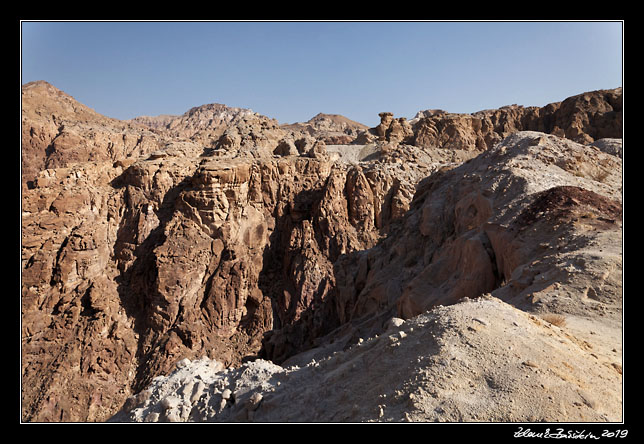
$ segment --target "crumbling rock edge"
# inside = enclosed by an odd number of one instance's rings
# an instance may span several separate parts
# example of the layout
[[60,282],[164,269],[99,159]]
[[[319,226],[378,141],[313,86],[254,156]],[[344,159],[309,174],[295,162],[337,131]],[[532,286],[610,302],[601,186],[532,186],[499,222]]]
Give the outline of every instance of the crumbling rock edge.
[[250,361],[237,368],[223,369],[220,363],[207,358],[181,361],[171,374],[156,379],[145,391],[130,399],[126,408],[109,420],[113,422],[165,422],[186,421],[209,422],[468,422],[588,422],[621,420],[621,365],[618,353],[600,354],[589,342],[581,340],[569,330],[517,309],[489,295],[448,306],[442,306],[407,320],[392,318],[381,335],[362,339],[347,350],[302,364],[282,367],[265,360]]
[[[227,371],[205,357],[155,381],[111,421],[215,421],[302,422],[428,421],[485,422],[613,422],[622,420],[621,301],[621,160],[593,148],[534,131],[512,134],[494,148],[461,165],[421,183],[406,215],[383,242],[340,263],[351,280],[344,282],[342,273],[335,280],[346,287],[359,288],[351,300],[355,307],[352,319],[316,341],[317,345],[276,364],[261,358]],[[378,291],[405,272],[405,286]],[[219,369],[206,377],[199,373],[213,365]],[[366,257],[369,270],[359,271]]]
[[[303,126],[282,127],[267,117],[215,104],[194,108],[182,116],[139,124],[102,117],[43,81],[23,86],[22,338],[23,418],[28,421],[104,421],[119,408],[135,412],[176,367],[206,375],[189,362],[209,363],[208,372],[228,372],[231,393],[220,391],[226,403],[212,404],[217,389],[197,383],[197,373],[186,377],[195,383],[170,397],[164,387],[161,413],[143,420],[276,420],[370,421],[375,417],[384,420],[478,420],[466,403],[518,390],[512,381],[476,358],[476,349],[486,350],[493,342],[468,336],[490,322],[480,315],[472,326],[451,321],[433,336],[470,338],[460,375],[470,366],[489,377],[471,389],[439,378],[445,389],[437,399],[453,399],[452,405],[424,403],[403,413],[388,391],[360,397],[347,413],[347,401],[307,386],[305,392],[335,400],[316,412],[295,418],[285,409],[269,415],[272,381],[245,397],[240,388],[254,386],[243,374],[284,375],[279,386],[310,382],[309,374],[291,371],[334,359],[323,376],[333,385],[342,379],[361,381],[365,370],[378,385],[401,387],[395,396],[423,397],[424,384],[411,364],[440,356],[440,347],[411,351],[409,384],[388,379],[402,369],[383,367],[389,374],[375,372],[384,349],[380,347],[366,370],[354,360],[350,368],[339,365],[360,345],[384,336],[389,325],[400,326],[433,312],[455,317],[452,306],[475,310],[484,306],[462,302],[490,292],[502,307],[556,323],[557,338],[577,344],[573,358],[548,364],[569,373],[544,372],[585,389],[580,402],[574,385],[550,395],[559,408],[544,404],[536,417],[587,418],[598,421],[619,417],[617,405],[621,380],[622,239],[621,126],[621,89],[587,93],[537,111],[512,107],[468,117],[431,112],[410,123],[383,112],[375,139],[346,145],[360,129],[344,119],[322,115]],[[482,421],[513,418],[504,407],[491,409]],[[556,120],[557,134],[516,130],[527,127],[546,129]],[[521,367],[539,368],[539,355]],[[234,414],[229,400],[244,399]],[[493,348],[488,354],[514,359]],[[600,385],[595,376],[611,369]],[[531,334],[555,334],[550,330],[532,330]],[[397,334],[402,341],[414,332]],[[426,375],[436,374],[433,362]]]

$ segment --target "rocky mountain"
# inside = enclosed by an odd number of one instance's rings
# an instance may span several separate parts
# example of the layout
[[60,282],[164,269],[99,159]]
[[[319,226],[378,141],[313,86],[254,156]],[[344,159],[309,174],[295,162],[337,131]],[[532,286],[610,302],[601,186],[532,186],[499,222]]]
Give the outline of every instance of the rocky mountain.
[[146,125],[171,139],[191,141],[205,147],[214,148],[227,130],[233,128],[245,127],[256,125],[261,128],[260,133],[264,130],[277,130],[278,126],[276,121],[260,115],[248,109],[229,107],[223,104],[213,103],[192,108],[180,116],[163,115],[154,117],[143,116],[132,119],[131,121]]
[[359,133],[369,129],[366,125],[351,120],[339,114],[329,114],[319,113],[308,121],[303,123],[285,124],[280,127],[285,130],[289,131],[301,137],[307,135],[323,141],[327,144],[348,144],[355,140]]
[[39,81],[22,85],[22,186],[28,186],[40,171],[52,168],[65,167],[74,162],[116,160],[139,157],[157,149],[165,142],[155,134],[136,124],[106,117],[97,113],[47,82]]
[[621,133],[622,111],[622,88],[588,92],[570,97],[563,101],[549,104],[543,107],[525,107],[518,105],[512,105],[493,110],[485,110],[470,114],[453,114],[439,109],[419,111],[413,119],[408,121],[404,118],[394,118],[392,113],[380,113],[381,123],[376,127],[360,133],[354,142],[360,144],[372,142],[376,140],[408,143],[421,147],[442,147],[452,149],[475,150],[479,151],[489,149],[509,135],[518,131],[536,131],[552,134],[586,144],[602,139],[618,137]]
[[[337,116],[319,115],[302,127],[284,127],[268,117],[216,104],[193,108],[181,116],[123,122],[101,116],[44,82],[23,85],[22,280],[22,421],[361,421],[481,421],[540,420],[619,421],[621,417],[622,211],[621,109],[616,98],[622,91],[588,93],[557,105],[538,131],[501,125],[505,110],[485,111],[499,143],[477,145],[477,114],[458,121],[443,113],[424,113],[408,122],[383,112],[377,129],[358,129]],[[140,135],[136,145],[102,143],[118,133]],[[79,141],[68,147],[55,139],[73,130]],[[63,120],[65,129],[45,137],[35,137]],[[430,139],[431,127],[451,137]],[[332,139],[340,131],[350,139]]]
[[162,114],[157,116],[139,116],[129,120],[131,122],[136,123],[150,128],[156,130],[162,131],[166,129],[173,121],[179,119],[181,116],[165,114]]

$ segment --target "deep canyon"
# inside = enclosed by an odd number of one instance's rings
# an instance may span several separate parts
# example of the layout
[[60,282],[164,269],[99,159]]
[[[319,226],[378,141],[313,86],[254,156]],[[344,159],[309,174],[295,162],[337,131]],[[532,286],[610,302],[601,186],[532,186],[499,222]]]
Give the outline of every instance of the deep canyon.
[[195,107],[180,116],[140,117],[127,121],[105,117],[45,81],[22,85],[21,274],[21,347],[22,421],[29,422],[170,421],[616,421],[622,420],[622,195],[622,88],[592,91],[541,107],[513,105],[466,115],[426,109],[410,120],[380,111],[380,124],[373,129],[338,114],[319,114],[306,123],[284,124],[250,110],[212,104]]

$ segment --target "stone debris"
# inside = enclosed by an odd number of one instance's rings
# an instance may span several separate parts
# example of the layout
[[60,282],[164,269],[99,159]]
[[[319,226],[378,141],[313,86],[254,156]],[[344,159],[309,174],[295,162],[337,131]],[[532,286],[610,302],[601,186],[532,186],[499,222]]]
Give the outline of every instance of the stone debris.
[[[22,87],[22,416],[24,421],[304,421],[511,421],[516,419],[619,420],[621,393],[622,229],[621,89],[588,92],[542,108],[512,106],[463,116],[429,109],[410,121],[383,111],[380,125],[371,129],[336,115],[320,115],[305,124],[282,125],[253,111],[213,104],[196,107],[181,115],[123,121],[101,116],[46,82],[32,82]],[[558,327],[541,319],[544,315],[566,317]],[[588,387],[582,396],[572,385]]]
[[[143,404],[128,412],[122,411],[109,420],[116,422],[140,421],[279,422],[460,421],[501,421],[511,417],[516,421],[560,421],[563,416],[568,421],[616,421],[621,416],[621,375],[596,365],[595,358],[581,351],[576,338],[564,330],[544,334],[545,327],[537,324],[524,312],[495,298],[480,298],[434,309],[406,321],[414,329],[396,340],[399,345],[392,354],[384,352],[391,337],[369,338],[365,347],[353,348],[319,361],[319,367],[282,367],[261,359],[245,363],[239,368],[214,371],[207,358],[197,360],[148,386],[151,395]],[[178,398],[192,373],[207,387],[202,398],[189,402],[187,397]],[[468,332],[469,315],[475,312],[490,320],[489,328],[476,332]],[[594,393],[578,391],[582,387],[594,387]],[[370,368],[373,362],[378,362],[378,372]],[[502,334],[513,326],[515,334]],[[574,381],[568,374],[575,368]],[[400,365],[415,361],[415,365]],[[525,368],[534,371],[526,375]]]

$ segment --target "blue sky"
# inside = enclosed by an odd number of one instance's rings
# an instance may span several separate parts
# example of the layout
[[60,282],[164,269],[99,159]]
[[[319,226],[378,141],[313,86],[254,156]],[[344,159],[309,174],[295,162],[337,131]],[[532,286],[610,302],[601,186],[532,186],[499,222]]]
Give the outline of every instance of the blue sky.
[[587,91],[622,86],[623,22],[299,22],[25,22],[21,22],[22,83],[44,79],[105,116],[126,119],[141,115],[182,114],[191,107],[209,103],[222,103],[230,106],[248,108],[284,123],[306,121],[319,112],[341,114],[370,126],[379,123],[378,112],[391,111],[398,117],[412,118],[419,110],[439,108],[451,112],[467,113],[513,104],[541,106]]

